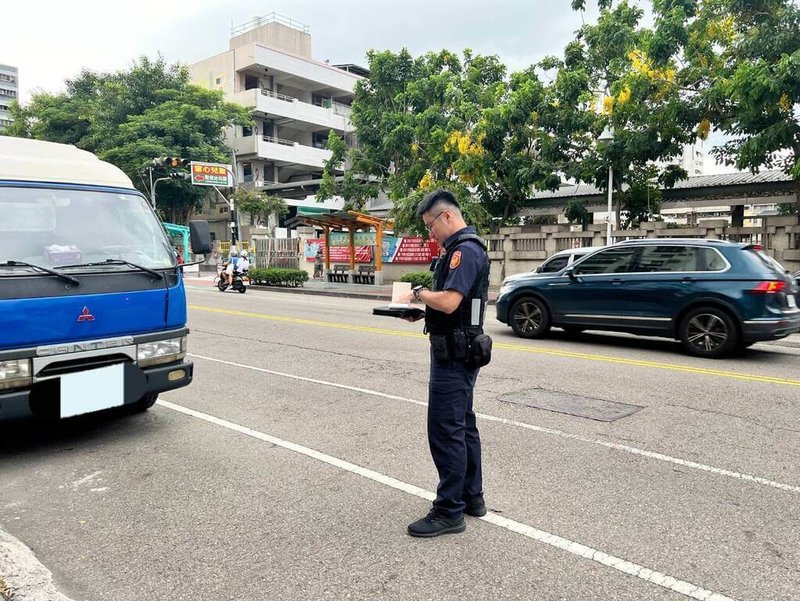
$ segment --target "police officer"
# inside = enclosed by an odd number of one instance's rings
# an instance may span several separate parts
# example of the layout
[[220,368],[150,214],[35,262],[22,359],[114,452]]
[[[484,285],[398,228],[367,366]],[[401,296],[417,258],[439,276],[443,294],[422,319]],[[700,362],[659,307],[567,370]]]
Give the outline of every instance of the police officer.
[[485,246],[472,227],[467,227],[455,196],[448,191],[436,190],[422,200],[417,211],[431,237],[444,247],[444,253],[435,264],[432,289],[417,287],[400,302],[420,301],[426,305],[425,330],[430,336],[431,350],[427,429],[431,454],[439,475],[436,499],[428,515],[408,526],[408,534],[417,537],[434,537],[441,534],[464,532],[466,525],[463,514],[479,517],[487,513],[482,491],[481,447],[473,405],[473,391],[479,369],[470,360],[470,344],[476,335],[481,334],[489,283],[489,261]]

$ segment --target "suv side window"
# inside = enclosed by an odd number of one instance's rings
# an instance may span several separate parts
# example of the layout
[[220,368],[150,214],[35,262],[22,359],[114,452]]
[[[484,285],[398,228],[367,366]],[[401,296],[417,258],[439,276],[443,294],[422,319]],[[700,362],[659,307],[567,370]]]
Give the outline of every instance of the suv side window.
[[722,271],[726,269],[727,265],[725,260],[718,250],[711,248],[698,248],[698,271]]
[[641,254],[639,255],[635,271],[640,272],[674,272],[699,271],[698,266],[697,247],[674,245],[655,245],[641,247]]
[[565,255],[566,256],[555,257],[551,261],[543,263],[540,273],[546,273],[557,272],[566,267],[569,257]]
[[575,269],[575,274],[594,274],[617,273],[625,273],[630,271],[635,249],[630,247],[620,247],[616,248],[612,248],[598,252],[576,264]]

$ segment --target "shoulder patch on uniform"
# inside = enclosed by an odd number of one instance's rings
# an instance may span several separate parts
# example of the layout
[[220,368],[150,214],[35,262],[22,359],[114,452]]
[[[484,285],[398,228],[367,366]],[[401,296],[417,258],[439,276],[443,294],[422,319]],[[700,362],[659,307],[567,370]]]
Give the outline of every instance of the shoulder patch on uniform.
[[451,270],[456,269],[460,265],[461,261],[462,254],[460,250],[456,250],[453,254],[451,258],[449,267]]

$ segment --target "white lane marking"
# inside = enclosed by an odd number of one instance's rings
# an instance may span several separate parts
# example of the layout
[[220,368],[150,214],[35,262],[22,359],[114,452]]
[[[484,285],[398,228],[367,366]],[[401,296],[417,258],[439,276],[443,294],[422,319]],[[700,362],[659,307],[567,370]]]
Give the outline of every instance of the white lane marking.
[[[711,466],[617,443],[592,438],[495,416],[476,412],[476,416],[485,420],[530,430],[571,440],[602,446],[607,448],[710,473],[791,492],[800,493],[800,487],[748,474]],[[195,354],[188,354],[192,357],[278,376],[357,392],[388,399],[401,401],[421,406],[427,406],[426,402],[363,388],[350,386],[276,371]]]
[[[588,546],[501,516],[493,512],[489,512],[481,520],[532,539],[563,550],[583,558],[591,560],[629,575],[635,576],[648,582],[701,601],[733,601],[731,598],[612,555],[603,552]],[[301,454],[398,490],[432,502],[436,498],[434,493],[411,484],[304,446],[272,436],[223,419],[159,399],[157,403],[161,406],[286,449]]]

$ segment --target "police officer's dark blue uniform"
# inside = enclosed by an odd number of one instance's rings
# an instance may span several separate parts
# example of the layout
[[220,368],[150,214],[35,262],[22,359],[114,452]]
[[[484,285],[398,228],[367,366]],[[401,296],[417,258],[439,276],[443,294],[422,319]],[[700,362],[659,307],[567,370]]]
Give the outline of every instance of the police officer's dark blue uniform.
[[[443,240],[444,254],[436,263],[431,292],[417,292],[418,298],[426,303],[426,329],[431,339],[431,358],[428,415],[428,436],[431,453],[439,475],[436,499],[428,516],[408,526],[410,535],[427,537],[466,529],[462,513],[479,516],[486,514],[482,493],[481,446],[473,406],[473,390],[479,370],[469,359],[469,345],[476,335],[481,334],[488,290],[489,262],[483,241],[477,236],[474,228],[465,226],[458,211],[458,220],[450,220],[453,225],[446,231],[450,234]],[[463,297],[453,312],[434,309],[431,296],[443,291],[455,291]],[[428,209],[429,227],[439,216]],[[445,200],[455,202],[453,196],[444,196]],[[449,205],[440,203],[431,205],[436,208]],[[448,232],[461,224],[465,227]],[[419,210],[425,208],[425,199]]]

